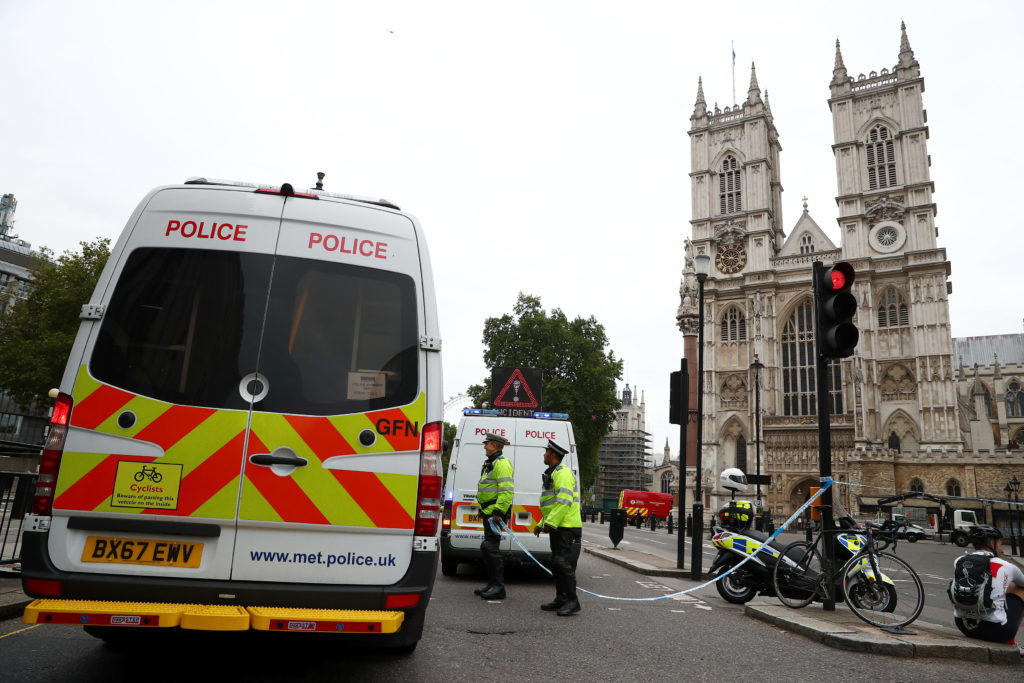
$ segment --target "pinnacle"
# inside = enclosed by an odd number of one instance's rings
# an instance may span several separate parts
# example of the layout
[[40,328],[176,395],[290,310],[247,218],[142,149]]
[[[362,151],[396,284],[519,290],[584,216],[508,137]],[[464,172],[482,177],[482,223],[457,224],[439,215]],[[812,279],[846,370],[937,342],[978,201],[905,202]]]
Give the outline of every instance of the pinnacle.
[[706,104],[702,84],[702,77],[698,76],[698,87],[696,103],[702,103]]
[[912,66],[916,66],[919,64],[914,57],[914,53],[910,45],[906,30],[905,22],[901,21],[901,38],[899,58],[899,66],[907,67]]
[[845,71],[845,67],[841,53],[840,42],[837,37],[835,45],[836,49],[834,70],[837,71],[841,69]]
[[830,84],[832,86],[838,86],[849,80],[849,77],[842,57],[839,39],[837,37],[835,45],[836,46],[835,61],[832,80]]
[[752,105],[762,100],[760,96],[761,92],[758,84],[754,62],[751,63],[751,75],[750,84],[748,90],[748,97],[747,102]]

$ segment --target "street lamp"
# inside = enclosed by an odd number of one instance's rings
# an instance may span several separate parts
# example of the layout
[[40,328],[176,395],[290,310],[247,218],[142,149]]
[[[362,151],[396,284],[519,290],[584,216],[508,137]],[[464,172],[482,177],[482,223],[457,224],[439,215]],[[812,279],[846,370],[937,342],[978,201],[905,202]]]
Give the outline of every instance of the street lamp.
[[757,479],[756,486],[757,505],[760,518],[759,524],[759,528],[762,532],[767,530],[767,513],[764,508],[762,501],[761,486],[761,451],[760,447],[761,437],[760,410],[760,386],[759,379],[760,371],[764,369],[764,364],[759,361],[756,353],[754,361],[749,368],[754,371],[755,405],[755,440],[756,462],[756,475]]
[[702,547],[701,539],[703,531],[702,451],[703,447],[703,397],[705,385],[703,372],[704,342],[704,285],[710,273],[710,255],[699,254],[694,257],[694,271],[699,284],[698,307],[698,357],[697,380],[698,385],[697,400],[697,421],[695,487],[695,493],[692,514],[692,527],[693,537],[691,561],[691,579],[700,580],[702,573]]
[[[1013,494],[1014,501],[1018,504],[1013,514],[1017,519],[1017,532],[1021,533],[1021,524],[1019,498],[1019,494],[1021,486],[1021,483],[1014,474],[1008,485],[1008,486]],[[1012,544],[1020,548],[1023,553],[1024,551],[1024,546],[1019,542]],[[1015,542],[1017,539],[1016,535],[1014,535]],[[1016,549],[1013,554],[1018,554]]]

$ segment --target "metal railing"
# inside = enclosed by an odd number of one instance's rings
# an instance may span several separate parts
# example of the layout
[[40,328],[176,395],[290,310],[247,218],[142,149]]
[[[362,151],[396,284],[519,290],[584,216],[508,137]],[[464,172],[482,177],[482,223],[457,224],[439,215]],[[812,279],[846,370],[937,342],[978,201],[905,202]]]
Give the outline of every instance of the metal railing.
[[0,472],[0,572],[9,573],[20,573],[21,539],[25,515],[30,513],[37,474],[30,473]]

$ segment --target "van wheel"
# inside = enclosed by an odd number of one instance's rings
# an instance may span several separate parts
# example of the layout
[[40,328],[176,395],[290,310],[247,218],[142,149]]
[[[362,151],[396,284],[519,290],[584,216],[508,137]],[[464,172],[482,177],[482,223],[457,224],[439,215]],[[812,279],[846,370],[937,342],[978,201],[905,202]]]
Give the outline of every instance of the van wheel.
[[959,547],[966,547],[968,543],[967,535],[961,531],[958,531],[953,534],[951,539],[954,544]]
[[911,535],[907,536],[907,541],[911,543],[915,543],[920,538],[916,535]]
[[444,576],[456,576],[459,563],[458,560],[446,558],[442,556],[441,563],[441,571]]

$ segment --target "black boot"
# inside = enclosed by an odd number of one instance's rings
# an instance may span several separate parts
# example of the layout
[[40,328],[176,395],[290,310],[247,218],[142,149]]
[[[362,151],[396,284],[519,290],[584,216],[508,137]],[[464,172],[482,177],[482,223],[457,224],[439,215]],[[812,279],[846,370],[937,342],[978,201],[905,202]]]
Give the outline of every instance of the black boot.
[[496,584],[480,594],[480,597],[486,600],[502,600],[506,598],[506,592],[504,586],[500,584]]
[[484,586],[485,587],[474,589],[474,595],[480,596],[484,593],[490,590],[494,585],[493,583],[489,583]]
[[571,598],[557,610],[556,614],[559,616],[569,616],[581,611],[581,606],[577,598]]
[[566,603],[565,599],[559,596],[553,601],[542,604],[540,608],[544,611],[555,611],[562,607]]

